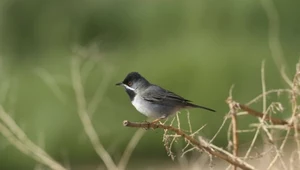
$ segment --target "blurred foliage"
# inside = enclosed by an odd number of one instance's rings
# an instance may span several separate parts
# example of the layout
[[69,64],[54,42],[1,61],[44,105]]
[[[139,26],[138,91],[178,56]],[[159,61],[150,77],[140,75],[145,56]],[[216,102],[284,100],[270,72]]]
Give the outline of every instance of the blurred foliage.
[[[236,0],[218,1],[205,0],[201,1],[141,1],[133,0],[127,1],[93,0],[83,1],[75,0],[53,1],[39,0],[1,0],[0,5],[0,48],[1,62],[0,83],[1,103],[33,141],[38,142],[39,136],[44,136],[45,149],[58,160],[64,162],[65,154],[73,165],[93,165],[101,163],[84,134],[82,126],[76,112],[76,104],[70,78],[70,58],[75,55],[73,48],[78,45],[92,52],[87,54],[82,66],[87,72],[84,83],[87,101],[91,100],[97,89],[105,79],[103,90],[104,95],[93,117],[93,122],[100,138],[110,153],[118,160],[135,129],[122,128],[122,120],[142,121],[146,118],[137,112],[130,103],[123,89],[115,87],[114,84],[122,80],[129,71],[138,71],[152,82],[158,84],[200,104],[217,109],[217,114],[199,110],[190,110],[193,127],[198,128],[207,123],[207,127],[200,133],[209,139],[215,134],[228,110],[225,100],[231,85],[235,83],[234,98],[243,104],[262,92],[260,75],[261,61],[266,60],[266,83],[268,89],[282,88],[287,87],[274,63],[268,44],[268,21],[266,14],[259,1],[240,1]],[[298,60],[300,40],[299,1],[284,1],[274,0],[279,15],[280,23],[280,35],[288,76],[293,76],[295,64]],[[130,166],[138,159],[158,161],[165,160],[169,161],[161,141],[162,132],[149,130],[136,148]],[[32,169],[35,162],[18,151],[0,137],[0,169]],[[45,73],[53,76],[63,93],[63,97],[56,95],[42,79]],[[287,109],[284,113],[289,114],[288,96],[281,99],[274,95],[268,101],[282,101]],[[226,130],[215,141],[217,145],[227,146]],[[246,116],[240,119],[241,130],[247,128],[246,121],[256,121]],[[253,134],[243,134],[241,143],[247,143]],[[258,103],[253,107],[258,110],[262,109],[262,104]],[[185,111],[183,111],[180,117],[185,117]],[[150,165],[145,160],[145,166]],[[278,116],[289,117],[283,114]],[[92,71],[88,72],[93,65]]]

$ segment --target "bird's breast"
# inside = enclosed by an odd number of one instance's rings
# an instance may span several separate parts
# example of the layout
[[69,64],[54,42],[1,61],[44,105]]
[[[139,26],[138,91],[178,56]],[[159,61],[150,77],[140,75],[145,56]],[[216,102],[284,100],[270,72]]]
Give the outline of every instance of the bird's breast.
[[166,117],[174,113],[176,113],[177,110],[178,112],[178,109],[174,107],[166,106],[158,104],[155,104],[145,100],[139,95],[135,95],[134,99],[132,101],[133,106],[141,113],[146,116],[148,117],[157,118]]
[[153,117],[153,110],[150,108],[152,108],[149,104],[148,102],[147,102],[142,98],[138,95],[137,95],[133,98],[132,102],[133,106],[141,113],[149,117]]

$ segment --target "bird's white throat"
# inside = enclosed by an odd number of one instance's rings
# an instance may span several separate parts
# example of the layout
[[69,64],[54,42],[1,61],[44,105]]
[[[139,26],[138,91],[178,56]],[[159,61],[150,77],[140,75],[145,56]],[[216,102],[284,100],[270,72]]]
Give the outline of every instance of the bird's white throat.
[[135,91],[135,89],[125,84],[124,83],[124,87],[127,89],[132,90],[130,91]]

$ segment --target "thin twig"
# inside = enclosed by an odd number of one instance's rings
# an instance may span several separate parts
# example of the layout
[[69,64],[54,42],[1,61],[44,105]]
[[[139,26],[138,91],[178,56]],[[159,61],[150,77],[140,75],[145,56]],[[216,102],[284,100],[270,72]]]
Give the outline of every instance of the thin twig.
[[267,106],[266,99],[266,87],[265,78],[264,69],[265,65],[265,61],[263,61],[261,67],[261,78],[262,88],[263,108],[263,114],[267,114],[266,111]]
[[188,110],[187,111],[187,119],[189,127],[189,132],[192,133],[192,127],[190,119],[190,114]]
[[66,170],[66,169],[52,158],[42,149],[31,141],[23,131],[14,121],[4,110],[1,105],[0,108],[0,119],[1,119],[3,123],[0,123],[0,131],[7,140],[12,144],[19,150],[25,154],[31,157],[37,161],[53,169],[58,170]]
[[[238,138],[237,125],[236,107],[234,107],[233,103],[229,102],[232,100],[231,92],[230,91],[230,95],[228,99],[227,98],[227,103],[229,104],[231,119],[231,123],[232,137],[233,147],[233,151],[232,151],[234,156],[237,157],[238,157],[238,146],[239,142]],[[235,170],[238,168],[235,166],[233,166],[233,170]]]
[[293,86],[293,82],[290,80],[285,71],[285,69],[283,66],[280,72],[283,79],[289,86],[291,89]]
[[204,128],[205,128],[207,124],[204,124],[204,125],[199,128],[199,129],[189,135],[192,136],[192,137],[199,133],[199,131],[200,131]]
[[271,0],[260,0],[262,6],[266,13],[267,18],[269,22],[268,23],[268,41],[271,54],[272,57],[278,69],[279,70],[280,70],[282,66],[286,66],[286,62],[283,56],[283,52],[281,43],[280,42],[280,21],[279,14],[273,1]]
[[292,96],[291,103],[292,101],[292,114],[291,121],[294,126],[295,131],[294,138],[297,145],[298,155],[298,159],[300,162],[300,145],[299,132],[297,131],[298,127],[299,120],[298,116],[299,114],[299,110],[297,101],[298,95],[297,95],[299,91],[299,86],[300,68],[300,64],[299,62],[296,66],[296,73],[293,80],[293,84],[292,91],[293,91]]
[[[266,13],[269,22],[268,29],[268,40],[269,46],[271,53],[271,55],[276,65],[279,70],[282,65],[285,66],[286,64],[285,59],[284,61],[282,46],[280,42],[280,23],[279,14],[273,1],[271,0],[260,0],[261,4]],[[298,128],[294,125],[296,133],[297,133]],[[279,155],[276,148],[277,155],[276,153],[276,157],[280,156]],[[270,165],[268,168],[272,167],[271,166],[271,163]],[[284,168],[286,168],[284,164],[283,163]],[[265,131],[267,131],[266,128]]]
[[279,94],[285,92],[291,94],[292,92],[292,90],[288,89],[274,89],[266,91],[264,94],[261,94],[256,97],[247,103],[245,104],[248,106],[249,106],[254,103],[256,102],[265,95],[269,95],[270,94],[275,93]]
[[[237,124],[237,119],[236,114],[232,114],[231,119],[232,117],[231,121],[232,125],[232,131],[233,147],[233,155],[236,157],[238,157],[238,143],[239,145],[238,139]],[[233,166],[233,169],[235,170],[238,168],[235,166]]]
[[[288,130],[289,128],[290,127],[283,125],[264,125],[266,128],[271,129]],[[260,123],[254,123],[249,125],[251,127],[256,127],[260,126]],[[251,131],[253,132],[252,129]]]
[[105,92],[106,92],[109,84],[110,84],[112,76],[113,68],[109,67],[108,70],[109,71],[106,71],[102,80],[96,91],[93,96],[91,101],[89,103],[87,107],[88,109],[89,116],[92,117],[100,103],[101,102]]
[[78,110],[78,114],[84,128],[85,132],[89,138],[91,143],[92,144],[94,149],[98,155],[103,161],[107,168],[111,170],[117,169],[117,167],[109,154],[105,149],[100,141],[96,132],[93,126],[90,118],[88,114],[87,109],[84,93],[84,92],[81,79],[79,65],[79,60],[77,57],[73,57],[72,60],[71,70],[72,80],[73,87],[75,92]]
[[58,85],[58,84],[55,78],[45,69],[41,68],[37,68],[36,70],[35,68],[35,72],[45,83],[45,84],[49,86],[49,87],[57,98],[63,103],[65,104],[66,103],[66,99],[64,94],[61,89]]
[[[211,144],[214,140],[216,138],[223,128],[228,118],[228,116],[226,116],[225,117],[221,125],[218,130],[215,134],[210,141]],[[234,86],[233,84],[230,89],[230,96],[232,96],[232,93],[231,95],[232,91],[232,90]],[[226,114],[228,115],[230,113]]]
[[[253,116],[263,118],[264,114],[260,112],[254,110],[245,105],[237,103],[235,103],[236,107],[238,107],[242,110],[248,112],[248,114],[252,115]],[[288,122],[284,120],[277,118],[272,117],[268,115],[265,115],[264,121],[269,121],[276,125],[288,125],[290,126]]]
[[[259,132],[261,128],[267,134],[268,140],[269,141],[267,141],[265,136],[262,133],[262,137],[264,141],[264,143],[271,142],[276,151],[276,156],[277,154],[281,161],[281,155],[277,147],[274,143],[274,141],[272,135],[270,133],[268,128],[266,128],[265,123],[265,118],[268,113],[267,108],[267,101],[266,90],[265,73],[265,61],[262,61],[261,68],[261,81],[263,100],[263,109],[262,113],[265,115],[262,118],[258,117],[259,123],[260,121],[260,126],[257,127],[257,131]],[[254,143],[256,141],[257,137],[256,135],[253,139]],[[286,170],[286,168],[283,162],[283,166]],[[264,145],[265,148],[265,146],[269,147],[266,145]]]
[[217,132],[215,134],[210,141],[211,144],[218,135],[221,131],[225,125],[225,124],[228,119],[228,117],[226,116],[223,121]]
[[136,146],[142,137],[145,133],[146,131],[143,129],[138,129],[133,136],[127,146],[119,162],[118,166],[118,170],[125,170],[126,167],[133,151],[136,147]]
[[[262,85],[263,103],[263,114],[264,114],[263,118],[258,118],[260,122],[261,126],[260,126],[257,128],[258,132],[260,127],[265,131],[266,135],[267,133],[268,141],[272,144],[276,151],[276,155],[279,157],[282,164],[285,170],[286,169],[287,169],[285,164],[283,160],[280,152],[277,147],[274,143],[273,137],[272,136],[268,129],[266,128],[264,120],[265,119],[265,115],[269,114],[268,113],[269,108],[267,110],[267,106],[266,93],[265,95],[266,91],[265,75],[264,70],[265,66],[265,62],[263,60],[261,67],[261,79]],[[264,136],[263,135],[263,140],[265,140]],[[272,104],[270,107],[271,108],[272,108]],[[272,130],[271,128],[270,130]]]

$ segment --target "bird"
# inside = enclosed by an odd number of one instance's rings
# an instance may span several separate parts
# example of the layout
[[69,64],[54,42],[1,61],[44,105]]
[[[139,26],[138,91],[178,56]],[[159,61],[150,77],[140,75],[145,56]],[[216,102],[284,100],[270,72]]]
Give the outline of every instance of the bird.
[[192,101],[186,99],[176,94],[157,85],[151,83],[140,74],[137,72],[129,72],[123,81],[115,84],[118,86],[123,86],[130,99],[132,104],[136,109],[138,111],[148,117],[156,119],[150,123],[156,123],[163,119],[165,119],[170,116],[173,115],[182,109],[199,108],[207,110],[215,113],[215,110],[210,108],[198,105],[192,103]]

